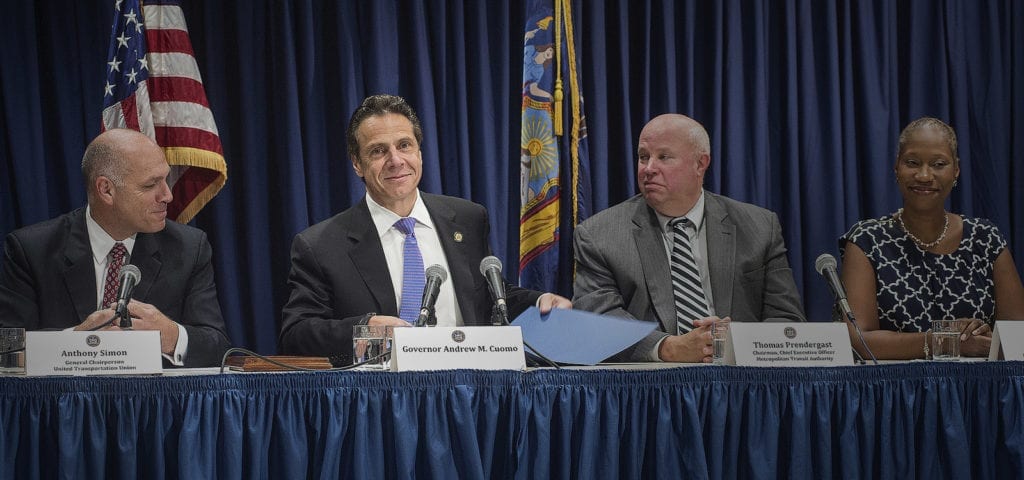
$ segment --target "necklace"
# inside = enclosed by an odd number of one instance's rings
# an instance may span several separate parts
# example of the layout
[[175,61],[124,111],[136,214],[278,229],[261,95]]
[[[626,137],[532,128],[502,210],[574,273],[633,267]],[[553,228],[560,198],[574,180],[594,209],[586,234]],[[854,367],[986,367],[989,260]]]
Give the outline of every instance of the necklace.
[[902,229],[907,235],[911,239],[923,250],[927,250],[936,246],[943,240],[944,240],[947,234],[949,223],[949,216],[944,213],[944,224],[941,234],[932,242],[924,242],[912,233],[905,225],[903,217],[903,209],[902,207],[893,215],[899,217],[899,221]]

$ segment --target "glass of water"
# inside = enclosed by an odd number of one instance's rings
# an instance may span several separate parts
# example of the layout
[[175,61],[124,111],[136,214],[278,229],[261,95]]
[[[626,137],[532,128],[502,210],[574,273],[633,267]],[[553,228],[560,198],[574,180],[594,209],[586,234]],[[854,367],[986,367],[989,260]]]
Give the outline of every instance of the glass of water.
[[931,350],[933,360],[940,361],[956,361],[960,359],[960,337],[962,328],[965,326],[961,320],[933,320],[931,324],[932,329],[931,338]]
[[25,329],[21,328],[0,328],[0,373],[24,373],[25,369]]
[[353,327],[353,363],[367,362],[364,366],[368,368],[383,369],[389,359],[390,339],[388,327],[381,325],[358,325]]
[[713,351],[712,360],[714,365],[721,365],[725,364],[725,347],[730,328],[730,321],[727,319],[718,319],[713,323],[711,328]]

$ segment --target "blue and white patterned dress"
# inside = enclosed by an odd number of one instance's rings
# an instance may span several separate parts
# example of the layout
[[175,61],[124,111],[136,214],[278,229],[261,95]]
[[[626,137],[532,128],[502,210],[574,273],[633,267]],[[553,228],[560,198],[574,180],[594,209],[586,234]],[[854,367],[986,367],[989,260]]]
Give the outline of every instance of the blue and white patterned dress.
[[1007,243],[995,225],[985,219],[963,217],[963,234],[959,247],[952,254],[940,255],[921,250],[908,236],[897,221],[889,215],[880,218],[860,221],[839,239],[840,252],[845,253],[846,241],[854,243],[864,252],[875,270],[879,328],[904,332],[919,332],[929,330],[932,319],[978,318],[992,323],[995,313],[993,268],[996,258],[1006,247]]

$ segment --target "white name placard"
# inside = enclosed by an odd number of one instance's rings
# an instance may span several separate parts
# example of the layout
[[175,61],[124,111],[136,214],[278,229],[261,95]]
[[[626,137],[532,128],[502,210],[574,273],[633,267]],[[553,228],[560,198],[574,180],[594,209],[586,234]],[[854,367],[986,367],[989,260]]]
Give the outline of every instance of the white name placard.
[[1014,320],[1008,321],[1004,320],[995,323],[990,349],[989,360],[1012,360],[1019,361],[1024,360],[1024,321]]
[[26,332],[26,374],[30,376],[57,375],[99,375],[154,374],[162,373],[159,331],[46,331],[46,332]]
[[449,327],[395,328],[390,365],[392,371],[417,371],[450,369],[525,370],[525,358],[521,331],[519,326],[476,326],[474,327]]
[[726,344],[725,363],[731,365],[768,367],[795,366],[825,366],[854,365],[848,330],[844,323],[761,323],[731,322],[730,327],[730,334]]

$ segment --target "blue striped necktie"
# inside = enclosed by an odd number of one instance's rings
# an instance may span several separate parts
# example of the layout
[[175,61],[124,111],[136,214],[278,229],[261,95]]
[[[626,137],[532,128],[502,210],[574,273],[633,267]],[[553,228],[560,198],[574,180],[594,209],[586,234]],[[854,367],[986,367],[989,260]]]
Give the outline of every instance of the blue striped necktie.
[[414,231],[416,220],[411,217],[405,217],[395,222],[394,227],[405,235],[403,254],[402,291],[399,317],[407,322],[414,323],[417,319],[422,301],[423,291],[425,284],[424,264]]
[[678,334],[684,334],[693,329],[693,320],[709,316],[709,310],[700,275],[691,246],[691,240],[686,231],[687,227],[693,224],[688,218],[673,220],[672,227],[674,237],[670,261]]

